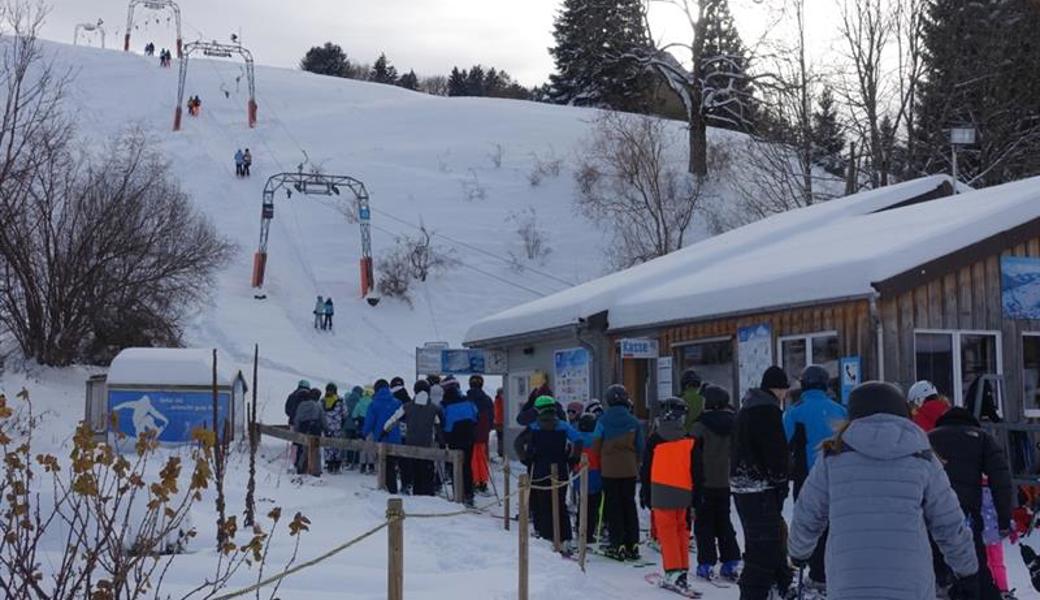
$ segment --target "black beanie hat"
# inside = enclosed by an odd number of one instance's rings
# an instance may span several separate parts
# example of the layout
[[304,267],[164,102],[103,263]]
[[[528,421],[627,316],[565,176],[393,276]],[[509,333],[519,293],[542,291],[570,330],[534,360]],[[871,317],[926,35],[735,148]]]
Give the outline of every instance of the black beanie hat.
[[413,387],[413,392],[417,394],[421,392],[425,392],[428,393],[430,389],[430,384],[424,380],[416,381]]
[[719,410],[725,408],[730,405],[730,395],[728,391],[721,387],[714,385],[708,385],[701,389],[701,394],[704,400],[704,408],[707,410]]
[[909,405],[906,398],[899,388],[889,383],[876,381],[871,381],[862,384],[853,389],[849,396],[848,415],[850,421],[876,414],[889,414],[910,419]]
[[771,366],[763,374],[761,382],[760,389],[764,390],[779,389],[790,389],[790,384],[786,372],[778,366]]
[[389,388],[390,386],[388,382],[384,379],[379,379],[374,383],[373,389],[377,391],[383,388]]

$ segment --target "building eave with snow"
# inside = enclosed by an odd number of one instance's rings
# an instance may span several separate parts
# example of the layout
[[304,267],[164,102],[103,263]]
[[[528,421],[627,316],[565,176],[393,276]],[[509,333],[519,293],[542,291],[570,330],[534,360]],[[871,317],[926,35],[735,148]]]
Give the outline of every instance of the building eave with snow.
[[[634,397],[638,414],[645,416],[653,400],[676,389],[681,371],[694,367],[705,379],[738,395],[757,383],[765,366],[778,363],[793,376],[810,363],[823,363],[834,376],[834,395],[840,397],[854,374],[861,380],[883,378],[907,387],[919,378],[931,378],[956,404],[964,403],[971,381],[987,374],[1001,380],[1000,412],[1012,421],[1040,415],[1037,379],[1040,368],[1040,305],[1040,261],[1040,177],[956,195],[950,178],[934,175],[780,214],[699,242],[670,255],[502,312],[475,323],[467,334],[467,345],[508,351],[510,373],[506,387],[511,412],[528,386],[522,381],[535,371],[547,374],[566,397],[597,396],[609,383],[624,383]],[[586,349],[587,386],[578,368],[557,373],[558,353]]]

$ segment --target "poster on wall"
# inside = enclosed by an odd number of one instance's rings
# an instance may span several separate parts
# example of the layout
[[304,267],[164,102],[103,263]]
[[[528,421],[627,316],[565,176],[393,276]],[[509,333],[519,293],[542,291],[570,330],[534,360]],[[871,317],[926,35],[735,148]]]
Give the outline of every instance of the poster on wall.
[[1005,256],[1001,258],[1002,305],[1005,317],[1011,319],[1034,320],[1040,320],[1040,258]]
[[738,365],[740,388],[739,393],[741,398],[749,390],[758,386],[765,370],[774,364],[772,349],[772,332],[769,324],[763,323],[738,329]]
[[860,357],[856,356],[841,358],[839,363],[841,387],[841,400],[844,405],[848,406],[849,395],[854,388],[861,383],[861,364]]
[[565,406],[574,401],[585,403],[590,397],[590,357],[588,351],[584,348],[575,348],[573,349],[559,350],[554,353],[554,389],[556,401]]
[[[176,445],[192,442],[192,431],[197,428],[212,428],[213,410],[213,397],[211,392],[147,390],[110,390],[108,398],[109,415],[113,415],[114,425],[109,427],[113,432],[117,431],[127,435],[127,444],[122,445],[131,448],[138,435],[149,430],[156,432],[158,441],[165,445]],[[230,395],[227,391],[218,394],[218,422],[227,420]]]
[[673,386],[673,357],[659,357],[657,360],[657,400],[660,401],[674,395]]

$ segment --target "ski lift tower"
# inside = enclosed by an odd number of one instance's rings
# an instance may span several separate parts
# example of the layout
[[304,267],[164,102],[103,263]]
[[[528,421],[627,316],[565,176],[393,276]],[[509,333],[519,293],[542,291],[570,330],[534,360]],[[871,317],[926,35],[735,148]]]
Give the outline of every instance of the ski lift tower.
[[105,44],[106,32],[103,26],[103,20],[99,18],[96,23],[83,23],[75,25],[74,36],[74,45],[78,45],[81,33],[82,32],[98,32],[100,36],[101,48],[105,50]]
[[245,61],[249,96],[247,107],[247,118],[250,129],[256,126],[257,118],[257,104],[255,98],[255,80],[253,56],[249,50],[239,44],[225,44],[214,41],[210,42],[197,41],[186,44],[180,64],[178,92],[173,131],[179,131],[181,127],[184,97],[190,54],[200,50],[205,56],[220,58],[231,58],[237,54]]
[[182,33],[181,14],[179,5],[173,0],[130,0],[128,7],[128,11],[126,29],[124,39],[124,51],[130,51],[131,32],[134,26],[134,19],[135,11],[138,6],[155,11],[159,11],[170,10],[173,14],[175,20],[176,30],[176,45],[178,58],[183,57],[182,48]]
[[271,176],[266,183],[263,192],[259,246],[254,258],[252,277],[252,285],[256,290],[254,297],[258,299],[266,298],[263,289],[266,267],[270,225],[274,215],[274,200],[276,192],[285,189],[286,199],[291,199],[293,192],[311,196],[339,196],[343,187],[348,189],[355,195],[356,215],[360,225],[362,246],[362,256],[360,260],[360,286],[361,296],[373,307],[378,304],[379,298],[374,292],[375,284],[373,262],[371,247],[371,217],[368,192],[362,182],[350,176],[303,172],[302,168],[295,173],[285,172]]

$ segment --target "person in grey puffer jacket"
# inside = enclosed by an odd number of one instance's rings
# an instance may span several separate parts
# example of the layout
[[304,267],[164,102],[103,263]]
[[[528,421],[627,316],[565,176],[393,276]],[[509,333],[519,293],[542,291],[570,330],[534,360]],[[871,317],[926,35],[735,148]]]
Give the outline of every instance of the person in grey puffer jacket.
[[883,382],[867,382],[854,389],[849,398],[849,424],[823,446],[823,453],[812,469],[795,506],[788,543],[792,563],[804,568],[822,533],[829,527],[826,561],[828,597],[844,600],[934,600],[936,596],[929,540],[930,533],[958,580],[952,598],[976,598],[978,565],[972,535],[943,466],[932,451],[925,433],[910,420],[907,402],[899,388]]

